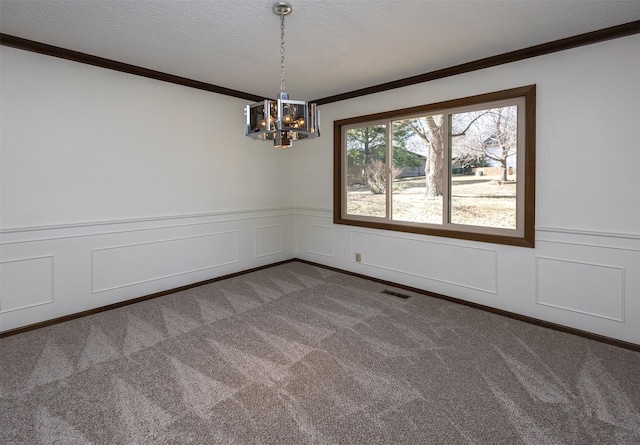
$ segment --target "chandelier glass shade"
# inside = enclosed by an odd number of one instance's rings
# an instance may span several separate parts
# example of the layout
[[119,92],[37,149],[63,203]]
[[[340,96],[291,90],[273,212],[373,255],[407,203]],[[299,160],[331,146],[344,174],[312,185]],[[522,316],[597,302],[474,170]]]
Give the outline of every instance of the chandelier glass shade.
[[284,74],[284,17],[293,11],[291,5],[285,2],[279,2],[274,5],[273,11],[281,17],[281,90],[276,101],[268,99],[245,107],[245,135],[257,140],[273,140],[275,148],[289,148],[293,146],[293,141],[320,136],[319,121],[319,113],[315,103],[297,100],[290,100],[288,95],[285,91]]

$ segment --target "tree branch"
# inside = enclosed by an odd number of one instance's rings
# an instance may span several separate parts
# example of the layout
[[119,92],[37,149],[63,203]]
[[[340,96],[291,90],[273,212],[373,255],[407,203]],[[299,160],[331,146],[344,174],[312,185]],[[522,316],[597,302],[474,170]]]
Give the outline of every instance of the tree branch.
[[454,134],[450,135],[453,137],[462,136],[466,134],[466,133],[469,129],[478,119],[487,114],[492,110],[486,110],[486,111],[477,116],[473,119],[470,122],[465,129],[461,132]]

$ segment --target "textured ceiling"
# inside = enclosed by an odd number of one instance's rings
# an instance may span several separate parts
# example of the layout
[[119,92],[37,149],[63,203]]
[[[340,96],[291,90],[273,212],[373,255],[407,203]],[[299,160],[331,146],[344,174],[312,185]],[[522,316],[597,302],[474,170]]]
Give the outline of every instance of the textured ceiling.
[[[293,99],[317,99],[408,77],[539,44],[633,21],[640,20],[640,0],[291,0],[293,11],[286,19],[286,88]],[[273,0],[189,0],[185,1],[171,0],[0,0],[0,32],[257,95],[272,97],[280,90],[279,17],[272,12]]]

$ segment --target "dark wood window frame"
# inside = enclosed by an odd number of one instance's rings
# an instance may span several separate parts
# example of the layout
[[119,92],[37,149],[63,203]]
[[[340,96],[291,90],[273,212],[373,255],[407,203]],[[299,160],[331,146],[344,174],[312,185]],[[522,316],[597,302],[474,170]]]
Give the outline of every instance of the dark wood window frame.
[[[333,223],[339,224],[436,236],[515,246],[534,247],[535,241],[535,175],[536,103],[536,85],[530,85],[521,87],[436,103],[334,121],[334,212]],[[344,139],[345,129],[353,125],[397,119],[408,116],[488,103],[517,98],[524,98],[525,135],[524,140],[524,191],[522,196],[518,196],[519,204],[523,206],[522,226],[512,231],[503,230],[497,235],[494,230],[488,229],[485,233],[482,229],[470,231],[459,228],[444,228],[428,224],[407,224],[400,221],[365,220],[349,217],[344,209],[345,166],[343,162],[346,143]]]

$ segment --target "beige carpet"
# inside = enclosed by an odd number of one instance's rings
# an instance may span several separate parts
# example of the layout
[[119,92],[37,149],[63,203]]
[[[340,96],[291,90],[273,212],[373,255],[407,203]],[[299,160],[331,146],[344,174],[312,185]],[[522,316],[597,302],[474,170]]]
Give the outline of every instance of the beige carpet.
[[384,285],[294,261],[249,274],[42,329],[0,339],[0,444],[123,444],[146,443],[205,444],[425,444],[640,444],[640,353],[550,330],[419,294],[407,300],[383,294]]

